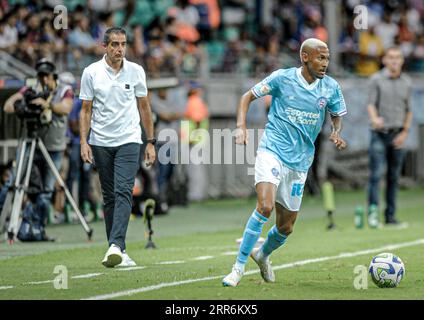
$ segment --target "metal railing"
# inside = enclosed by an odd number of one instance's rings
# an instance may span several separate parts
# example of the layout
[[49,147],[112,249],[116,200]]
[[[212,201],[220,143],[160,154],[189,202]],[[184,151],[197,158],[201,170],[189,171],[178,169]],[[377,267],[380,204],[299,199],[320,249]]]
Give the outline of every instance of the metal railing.
[[6,52],[1,50],[0,51],[0,73],[11,76],[13,79],[24,80],[29,77],[33,77],[36,74],[35,69],[28,65],[15,58]]

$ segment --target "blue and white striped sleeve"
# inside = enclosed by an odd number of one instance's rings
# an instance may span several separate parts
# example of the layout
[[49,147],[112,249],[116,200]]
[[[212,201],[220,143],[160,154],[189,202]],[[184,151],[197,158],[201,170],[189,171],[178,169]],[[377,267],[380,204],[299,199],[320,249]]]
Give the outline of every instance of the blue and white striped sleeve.
[[255,97],[258,98],[268,95],[274,95],[279,91],[275,89],[277,89],[279,81],[278,82],[279,74],[279,70],[273,72],[273,73],[251,88],[251,90]]
[[343,115],[347,114],[347,110],[345,100],[339,84],[337,84],[334,92],[329,103],[328,108],[329,113],[333,116],[343,116]]

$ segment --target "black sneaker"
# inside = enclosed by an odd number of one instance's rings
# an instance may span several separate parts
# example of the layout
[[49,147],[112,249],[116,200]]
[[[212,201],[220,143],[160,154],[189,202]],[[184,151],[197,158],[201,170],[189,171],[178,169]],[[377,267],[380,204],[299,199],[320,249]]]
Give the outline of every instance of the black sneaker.
[[392,217],[388,218],[386,218],[385,223],[385,224],[394,225],[399,225],[400,223],[396,218]]
[[42,236],[42,240],[40,241],[46,241],[53,242],[57,239],[48,236],[44,230],[43,229]]

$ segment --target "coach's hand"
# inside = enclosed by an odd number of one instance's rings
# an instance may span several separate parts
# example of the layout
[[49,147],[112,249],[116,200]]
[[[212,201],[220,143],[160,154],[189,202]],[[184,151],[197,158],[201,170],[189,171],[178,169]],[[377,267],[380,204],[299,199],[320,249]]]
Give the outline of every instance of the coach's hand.
[[332,132],[329,138],[329,140],[333,142],[337,148],[337,149],[342,150],[346,148],[347,147],[347,143],[340,137],[339,133],[335,132]]
[[86,143],[82,143],[84,144],[81,144],[81,157],[84,162],[89,162],[87,163],[93,164],[93,159],[91,147]]
[[148,167],[154,164],[156,157],[156,153],[154,145],[150,143],[149,142],[146,146],[145,150],[144,159],[146,166]]
[[235,140],[236,144],[247,145],[248,141],[248,133],[246,129],[246,127],[242,126],[241,127],[237,127],[235,134]]

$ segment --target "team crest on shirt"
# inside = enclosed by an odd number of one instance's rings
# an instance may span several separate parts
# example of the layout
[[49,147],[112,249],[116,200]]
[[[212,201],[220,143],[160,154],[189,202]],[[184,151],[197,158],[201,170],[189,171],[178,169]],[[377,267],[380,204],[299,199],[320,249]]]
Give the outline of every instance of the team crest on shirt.
[[259,90],[261,94],[266,95],[271,91],[271,89],[269,85],[265,84],[263,84],[260,88],[260,90]]
[[328,102],[328,99],[326,97],[322,96],[317,100],[317,104],[319,108],[320,109],[321,109],[325,108]]
[[273,167],[271,171],[272,173],[275,177],[278,177],[279,173],[278,169],[274,168]]

